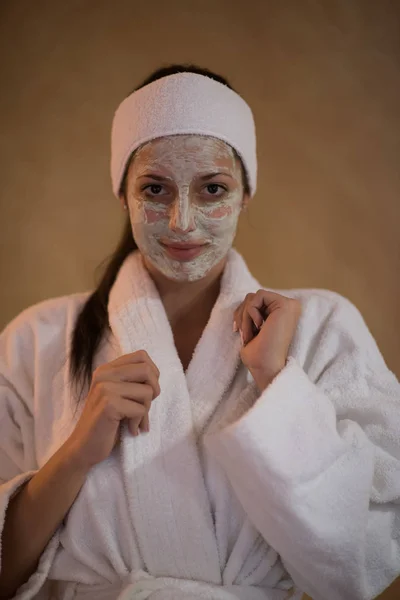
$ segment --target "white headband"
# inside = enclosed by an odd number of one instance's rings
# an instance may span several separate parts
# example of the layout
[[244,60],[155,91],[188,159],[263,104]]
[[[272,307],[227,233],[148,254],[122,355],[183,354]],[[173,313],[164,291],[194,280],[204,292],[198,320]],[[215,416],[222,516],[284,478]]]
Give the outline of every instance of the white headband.
[[115,113],[112,126],[111,143],[111,175],[113,192],[118,197],[127,163],[133,151],[143,144],[153,139],[176,134],[195,134],[211,136],[222,140],[234,148],[241,158],[248,177],[251,195],[256,192],[257,167],[255,125],[251,109],[241,96],[226,86],[206,76],[192,73],[180,73],[167,76],[153,82],[134,92],[121,103]]

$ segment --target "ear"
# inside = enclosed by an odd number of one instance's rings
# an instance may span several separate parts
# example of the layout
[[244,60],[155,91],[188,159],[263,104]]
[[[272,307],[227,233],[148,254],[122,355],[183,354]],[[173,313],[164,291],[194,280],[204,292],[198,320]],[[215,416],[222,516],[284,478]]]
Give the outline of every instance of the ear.
[[245,194],[243,195],[242,206],[242,210],[247,210],[249,202],[250,202],[250,198],[249,194]]
[[121,192],[119,195],[119,197],[121,204],[122,209],[124,209],[125,205],[127,204],[126,201],[124,193]]

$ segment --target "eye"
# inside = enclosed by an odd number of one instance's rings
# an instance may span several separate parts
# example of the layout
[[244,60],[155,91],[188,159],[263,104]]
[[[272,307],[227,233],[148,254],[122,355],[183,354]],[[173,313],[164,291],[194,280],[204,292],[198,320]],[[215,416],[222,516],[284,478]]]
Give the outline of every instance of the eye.
[[[161,195],[160,193],[163,188],[163,186],[159,184],[152,184],[145,186],[142,191],[146,191],[146,195],[152,196],[156,196]],[[149,189],[151,193],[149,194],[148,195],[148,191]]]
[[[206,187],[209,193],[214,196],[220,196],[225,192],[227,191],[227,188],[219,184],[215,183],[211,183],[206,186]],[[219,188],[221,190],[219,194],[218,193]]]

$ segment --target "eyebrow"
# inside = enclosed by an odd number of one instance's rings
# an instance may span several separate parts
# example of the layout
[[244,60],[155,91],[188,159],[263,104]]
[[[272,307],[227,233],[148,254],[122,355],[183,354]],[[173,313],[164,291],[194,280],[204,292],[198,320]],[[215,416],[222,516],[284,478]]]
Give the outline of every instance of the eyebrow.
[[217,171],[219,172],[214,172],[200,177],[201,180],[207,180],[219,175],[222,175],[227,176],[233,179],[232,175],[230,173],[221,171]]
[[[221,175],[223,175],[229,177],[233,180],[232,174],[231,176],[228,172],[218,171],[219,172],[215,172],[204,175],[199,178],[203,181],[205,181],[211,179],[216,176]],[[149,173],[139,176],[139,180],[141,178],[151,178],[158,181],[164,181],[172,178]]]

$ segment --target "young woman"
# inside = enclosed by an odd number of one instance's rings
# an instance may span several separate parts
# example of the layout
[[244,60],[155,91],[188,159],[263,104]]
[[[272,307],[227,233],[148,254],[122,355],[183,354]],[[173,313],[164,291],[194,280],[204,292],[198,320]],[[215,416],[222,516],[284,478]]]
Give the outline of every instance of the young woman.
[[241,256],[232,247],[239,216],[255,193],[257,169],[255,131],[251,109],[223,78],[197,67],[177,65],[157,71],[121,103],[113,120],[111,159],[113,191],[129,214],[124,235],[96,291],[46,300],[20,313],[0,335],[0,598],[99,600],[282,600],[307,593],[315,600],[373,599],[400,574],[400,384],[386,364],[358,309],[347,299],[333,291],[317,289],[272,290],[263,288],[252,276]]

